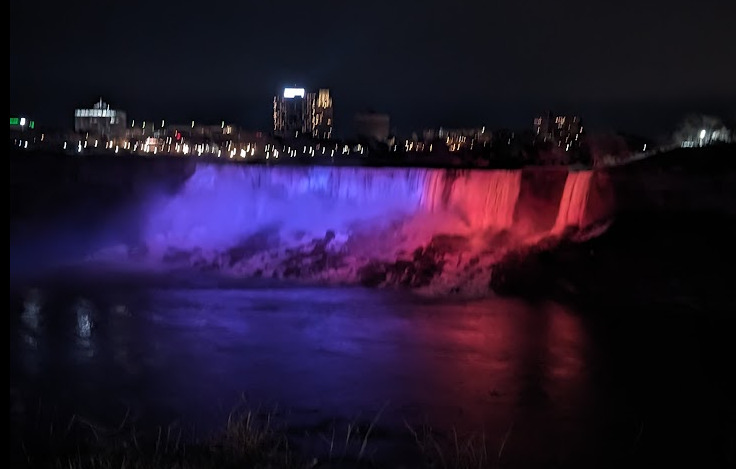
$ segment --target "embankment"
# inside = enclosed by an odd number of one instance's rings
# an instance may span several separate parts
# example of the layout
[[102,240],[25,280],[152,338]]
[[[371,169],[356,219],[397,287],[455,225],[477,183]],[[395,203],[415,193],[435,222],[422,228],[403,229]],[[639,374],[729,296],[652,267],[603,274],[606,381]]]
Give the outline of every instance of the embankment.
[[723,311],[734,302],[730,285],[730,255],[736,234],[736,149],[731,146],[679,150],[604,171],[615,201],[612,226],[599,237],[578,243],[568,239],[519,248],[508,253],[493,266],[492,288],[497,294],[552,297],[563,300],[594,304],[598,308],[617,308],[624,311],[669,308],[689,308]]

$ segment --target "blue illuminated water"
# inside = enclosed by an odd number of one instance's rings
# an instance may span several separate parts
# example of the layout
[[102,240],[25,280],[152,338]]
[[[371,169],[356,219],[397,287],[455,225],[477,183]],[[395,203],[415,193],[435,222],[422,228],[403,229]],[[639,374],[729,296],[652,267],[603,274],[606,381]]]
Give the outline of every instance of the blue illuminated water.
[[457,303],[430,302],[400,294],[353,288],[238,288],[206,286],[182,288],[163,284],[146,286],[98,281],[53,288],[24,289],[11,295],[11,413],[14,420],[32,419],[43,405],[111,424],[129,409],[140,423],[184,421],[210,428],[221,424],[229,411],[245,396],[252,406],[279,406],[292,424],[315,424],[328,420],[348,421],[360,417],[371,419],[384,407],[380,424],[401,429],[403,420],[469,429],[485,427],[492,435],[502,435],[514,421],[525,418],[563,422],[571,430],[589,420],[582,403],[591,399],[589,339],[580,318],[555,304],[530,305],[513,299]]

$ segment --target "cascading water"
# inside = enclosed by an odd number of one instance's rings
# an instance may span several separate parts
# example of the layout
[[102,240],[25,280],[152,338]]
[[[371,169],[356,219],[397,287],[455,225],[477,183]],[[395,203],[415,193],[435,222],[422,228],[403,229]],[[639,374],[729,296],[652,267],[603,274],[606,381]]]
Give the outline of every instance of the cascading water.
[[[168,244],[183,248],[203,247],[220,248],[236,243],[243,237],[267,227],[287,230],[323,233],[327,230],[345,230],[357,222],[404,220],[424,212],[434,213],[445,212],[456,216],[463,230],[506,229],[512,226],[515,206],[520,190],[520,171],[467,171],[456,174],[430,169],[379,169],[338,167],[270,168],[261,166],[201,165],[179,194],[154,204],[145,231],[146,242]],[[446,226],[451,232],[454,226]]]
[[415,211],[424,190],[425,172],[421,170],[403,169],[384,171],[377,169],[308,167],[282,168],[271,168],[260,166],[214,165],[200,165],[178,195],[153,204],[145,229],[145,242],[154,244],[161,243],[184,248],[224,248],[236,243],[243,237],[263,229],[272,229],[323,233],[327,230],[345,230],[353,223],[384,217],[388,218],[409,215]]
[[[515,218],[523,186],[522,170],[448,170],[415,168],[281,167],[199,164],[195,172],[176,195],[163,197],[151,202],[143,224],[140,253],[149,261],[180,264],[247,277],[291,278],[345,282],[384,283],[436,288],[439,294],[468,287],[477,291],[486,291],[493,263],[508,249],[537,240],[545,234],[515,232]],[[553,232],[558,233],[570,225],[583,226],[592,172],[578,172],[567,175]]]
[[470,170],[460,171],[428,170],[422,203],[422,209],[432,212],[450,211],[456,213],[472,230],[481,230],[489,228],[506,229],[512,226],[516,205],[521,189],[521,171],[496,170],[492,171],[476,171]]
[[590,194],[591,180],[593,175],[593,171],[580,171],[576,172],[570,172],[567,176],[562,196],[560,200],[558,215],[552,230],[553,233],[560,233],[569,227],[573,227],[582,228],[585,223],[586,211]]
[[450,191],[449,202],[451,207],[457,208],[472,229],[481,230],[489,228],[504,229],[512,228],[515,210],[521,187],[521,171],[498,171],[470,171],[460,177],[454,179]]

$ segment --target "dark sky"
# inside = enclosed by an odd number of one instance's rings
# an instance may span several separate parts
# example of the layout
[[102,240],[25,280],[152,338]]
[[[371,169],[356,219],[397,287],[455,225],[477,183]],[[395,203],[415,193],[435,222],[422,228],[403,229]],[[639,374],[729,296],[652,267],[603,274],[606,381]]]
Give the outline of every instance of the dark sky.
[[124,2],[77,0],[71,1],[10,1],[10,110],[53,125],[71,125],[73,108],[91,104],[101,96],[114,107],[127,110],[129,119],[219,122],[222,118],[247,127],[269,130],[273,95],[285,85],[297,84],[309,87],[329,87],[333,92],[337,132],[350,133],[353,113],[365,108],[388,112],[400,133],[431,126],[530,127],[534,112],[546,109],[580,112],[590,126],[650,133],[666,132],[685,112],[704,111],[736,119],[736,0],[630,0],[608,1],[559,0],[411,1],[250,1],[132,0]]

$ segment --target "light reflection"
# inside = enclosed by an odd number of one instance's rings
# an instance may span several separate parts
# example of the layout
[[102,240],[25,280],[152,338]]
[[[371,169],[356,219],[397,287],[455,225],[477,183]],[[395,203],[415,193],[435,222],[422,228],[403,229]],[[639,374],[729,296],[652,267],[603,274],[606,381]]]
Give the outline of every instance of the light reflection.
[[94,306],[90,300],[83,298],[79,298],[74,305],[74,310],[76,314],[76,328],[77,344],[80,351],[86,358],[93,358],[96,352],[92,334],[95,326],[94,321]]
[[41,302],[42,298],[40,290],[36,289],[30,289],[23,303],[24,306],[21,318],[24,325],[33,333],[37,333],[40,325],[40,315],[42,303]]
[[22,343],[28,348],[21,354],[25,369],[32,375],[36,375],[40,372],[41,358],[39,354],[40,340],[42,337],[41,322],[41,312],[43,304],[43,296],[40,290],[34,288],[28,290],[23,300],[23,309],[21,313],[21,322],[23,326],[19,332]]

